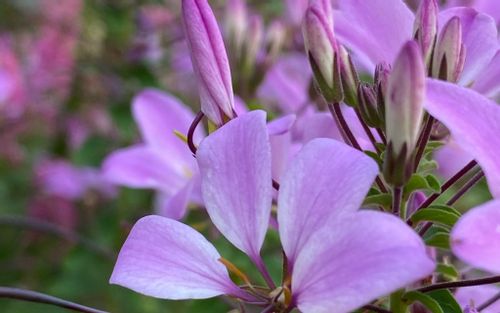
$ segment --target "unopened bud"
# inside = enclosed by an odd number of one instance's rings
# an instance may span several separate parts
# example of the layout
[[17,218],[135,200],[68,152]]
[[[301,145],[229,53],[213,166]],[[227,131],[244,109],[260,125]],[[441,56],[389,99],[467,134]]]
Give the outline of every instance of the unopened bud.
[[394,66],[389,78],[385,99],[385,117],[386,133],[388,144],[384,165],[384,174],[388,182],[394,185],[399,186],[403,185],[411,175],[413,152],[417,142],[422,122],[423,114],[423,102],[425,94],[425,71],[422,56],[418,45],[415,41],[411,41],[405,44],[395,61]]
[[250,20],[243,53],[244,71],[248,73],[252,71],[254,66],[256,62],[257,56],[261,47],[263,38],[263,23],[261,15],[253,15]]
[[215,17],[207,1],[205,0],[182,0],[182,9],[185,31],[190,50],[193,68],[197,77],[201,103],[201,109],[208,118],[217,125],[222,125],[225,119],[234,117],[234,97],[229,64],[223,40]]
[[273,21],[270,25],[267,31],[265,40],[266,42],[267,59],[271,61],[271,62],[275,60],[278,56],[281,51],[286,39],[286,30],[282,22],[278,21]]
[[462,40],[462,26],[459,17],[454,17],[449,20],[443,28],[437,41],[434,53],[432,76],[444,80],[452,82],[456,82],[461,74],[465,63],[465,47]]
[[373,127],[383,127],[383,111],[379,108],[376,94],[374,90],[371,85],[365,84],[360,84],[358,87],[358,106],[361,116],[368,126]]
[[430,66],[432,54],[436,40],[438,25],[438,18],[439,8],[436,0],[423,0],[420,4],[416,16],[414,26],[414,37],[420,47],[426,66]]
[[355,67],[349,54],[345,48],[341,45],[338,46],[338,51],[340,66],[340,72],[342,83],[344,98],[345,103],[351,106],[356,106],[357,100],[357,93],[359,82],[359,78]]
[[313,72],[315,80],[322,94],[328,102],[340,102],[343,98],[342,84],[340,74],[340,61],[338,57],[338,47],[333,35],[333,30],[330,26],[327,19],[321,11],[315,6],[310,6],[306,12],[303,24],[303,34],[306,49]]
[[248,15],[246,6],[245,1],[241,0],[229,0],[226,6],[225,19],[225,33],[229,43],[232,50],[233,48],[236,55],[240,55],[243,48],[243,44],[246,34],[248,22],[247,19],[247,15]]
[[390,64],[385,63],[380,63],[375,67],[374,82],[377,99],[377,106],[381,112],[381,116],[385,117],[385,96],[387,92],[387,87],[391,70]]

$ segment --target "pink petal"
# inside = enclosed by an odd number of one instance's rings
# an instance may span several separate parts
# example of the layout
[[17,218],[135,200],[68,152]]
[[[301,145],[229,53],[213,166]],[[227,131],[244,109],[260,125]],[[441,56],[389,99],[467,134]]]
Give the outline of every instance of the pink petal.
[[109,283],[120,285],[146,295],[166,299],[203,299],[233,292],[237,288],[231,281],[224,265],[218,261],[221,257],[214,247],[199,233],[190,227],[174,220],[158,216],[146,216],[138,221],[133,228],[121,250]]
[[[154,89],[148,89],[138,94],[133,101],[133,114],[140,129],[145,141],[150,147],[160,151],[169,162],[177,167],[188,166],[193,169],[196,163],[187,146],[173,131],[177,131],[182,134],[186,135],[191,124],[195,117],[188,107],[179,100],[168,94]],[[202,127],[198,127],[194,139],[196,144],[204,137]]]
[[235,246],[253,258],[258,257],[268,226],[271,207],[272,191],[271,166],[271,151],[267,129],[265,112],[258,110],[240,116],[232,120],[202,141],[197,153],[197,157],[202,179],[202,192],[207,210],[213,222],[224,236]]
[[156,209],[158,214],[162,216],[177,220],[179,220],[183,218],[186,212],[187,207],[191,196],[194,184],[194,181],[188,181],[186,185],[178,191],[172,195],[167,195],[161,192],[157,195],[156,202]]
[[397,217],[384,213],[369,211],[363,211],[341,219],[318,232],[302,250],[296,262],[292,278],[292,291],[296,298],[298,308],[305,313],[342,313],[349,312],[366,304],[377,298],[388,294],[400,288],[408,285],[432,273],[435,264],[426,253],[425,246],[420,237],[409,227]]
[[148,188],[159,189],[171,193],[175,192],[182,187],[187,179],[174,170],[170,164],[161,156],[146,146],[141,145],[138,145],[118,150],[107,157],[103,164],[103,168],[104,176],[110,181],[117,184],[134,188]]
[[459,171],[471,161],[473,160],[469,153],[468,153],[458,146],[453,139],[446,144],[434,152],[434,160],[438,162],[438,170],[437,170],[441,177],[448,179],[455,175]]
[[466,49],[466,56],[464,68],[459,80],[459,83],[464,86],[468,86],[477,78],[480,73],[491,61],[498,49],[497,29],[494,19],[485,14],[479,13],[473,9],[469,8],[453,8],[441,12],[439,19],[439,23],[442,27],[450,19],[455,16],[459,16],[462,24],[463,39]]
[[500,94],[500,50],[492,60],[485,70],[483,70],[477,78],[472,88],[490,98],[497,98]]
[[359,209],[373,181],[379,170],[377,164],[370,158],[364,154],[337,141],[329,139],[316,139],[307,144],[303,148],[290,163],[291,165],[285,172],[282,178],[278,201],[278,219],[280,236],[284,250],[289,260],[293,263],[301,249],[307,245],[311,235],[326,225],[329,225],[343,214]]
[[406,41],[412,38],[413,30],[414,16],[410,9],[400,0],[337,0],[338,9],[335,13],[334,21],[335,27],[335,32],[341,43],[345,45],[349,48],[360,58],[363,63],[373,66],[381,62],[385,62],[392,63],[400,49]]
[[446,82],[428,79],[427,84],[427,99],[425,105],[427,111],[446,126],[451,132],[456,142],[461,148],[469,153],[472,157],[478,161],[485,173],[489,186],[490,190],[494,196],[500,196],[500,158],[498,158],[500,145],[500,107],[495,103],[472,90],[468,89]]
[[452,230],[450,238],[453,253],[467,263],[475,267],[500,274],[500,200],[494,200],[472,209],[460,219]]

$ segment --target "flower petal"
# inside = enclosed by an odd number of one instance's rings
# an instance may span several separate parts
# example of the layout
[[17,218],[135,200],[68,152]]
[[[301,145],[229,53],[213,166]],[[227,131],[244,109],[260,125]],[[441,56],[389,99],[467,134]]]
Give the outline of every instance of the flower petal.
[[490,63],[483,72],[481,72],[479,76],[474,83],[473,88],[474,89],[479,92],[490,98],[497,98],[500,94],[500,50],[495,56]]
[[169,165],[165,159],[147,147],[142,145],[138,145],[118,150],[107,157],[103,164],[103,168],[104,176],[110,181],[117,184],[134,188],[148,188],[159,189],[171,193],[176,191],[185,184],[186,179],[178,173]]
[[232,120],[202,141],[197,153],[197,157],[202,179],[202,192],[207,210],[213,222],[224,236],[235,246],[253,258],[258,257],[267,229],[270,215],[272,196],[271,161],[271,151],[267,129],[265,112],[258,110],[240,116]]
[[500,145],[500,106],[472,90],[449,83],[430,79],[427,80],[427,97],[425,107],[429,113],[444,124],[451,132],[455,141],[461,148],[469,153],[481,166],[487,178],[490,190],[495,197],[500,196],[500,160],[498,157]]
[[[178,131],[182,134],[186,135],[191,124],[195,117],[188,107],[174,97],[166,93],[153,89],[146,89],[135,97],[133,103],[133,114],[136,121],[139,126],[145,142],[153,148],[158,150],[168,159],[170,163],[179,167],[189,165],[192,169],[196,163],[185,143],[175,135],[174,131]],[[194,140],[196,144],[202,139],[204,135],[201,127],[198,127],[195,133]]]
[[498,33],[494,19],[487,15],[480,13],[473,9],[469,8],[451,8],[440,13],[439,20],[440,26],[445,25],[448,20],[455,16],[459,16],[462,24],[463,41],[466,49],[466,56],[464,68],[458,83],[464,86],[469,86],[477,78],[479,73],[488,65],[498,50],[498,41],[497,37]]
[[335,32],[341,43],[345,45],[353,51],[355,55],[361,58],[363,63],[369,63],[373,66],[381,62],[385,62],[392,63],[398,53],[405,42],[412,38],[413,28],[414,16],[410,9],[400,0],[337,0],[338,11],[335,12]]
[[463,216],[457,223],[453,229],[450,236],[452,251],[462,260],[475,267],[497,273],[500,273],[500,200],[494,200],[475,208],[474,208]]
[[109,283],[120,285],[146,295],[166,299],[199,299],[208,298],[227,293],[231,294],[236,287],[231,281],[224,265],[218,261],[221,257],[214,247],[199,233],[190,227],[174,220],[158,216],[147,216],[137,221],[122,248]]
[[312,234],[347,212],[351,213],[360,207],[379,170],[377,164],[370,158],[364,154],[340,142],[329,139],[316,139],[307,144],[303,148],[290,163],[291,165],[282,177],[278,200],[278,219],[280,235],[284,251],[292,264],[302,248],[306,246]]
[[159,215],[173,219],[178,220],[185,216],[186,211],[192,192],[194,184],[194,181],[190,180],[187,184],[173,195],[167,195],[161,192],[156,196],[156,210]]
[[434,263],[426,253],[425,246],[421,239],[414,231],[398,218],[389,214],[370,211],[362,211],[345,218],[315,234],[308,245],[303,248],[296,262],[292,280],[292,292],[296,297],[298,308],[305,313],[346,313],[367,304],[371,301],[425,277],[433,271]]

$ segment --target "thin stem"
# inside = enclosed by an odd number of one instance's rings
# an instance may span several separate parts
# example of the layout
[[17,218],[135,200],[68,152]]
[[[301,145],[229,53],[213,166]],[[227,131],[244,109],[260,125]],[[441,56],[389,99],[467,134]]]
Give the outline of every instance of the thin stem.
[[14,299],[31,302],[42,303],[52,305],[59,307],[68,309],[79,312],[88,313],[105,313],[107,312],[85,306],[48,295],[33,291],[15,288],[5,287],[0,287],[0,298],[5,298]]
[[366,305],[362,307],[362,309],[374,312],[381,313],[392,313],[392,311],[384,309],[374,305]]
[[414,172],[418,171],[417,170],[424,153],[432,131],[433,125],[435,120],[432,116],[428,115],[424,128],[420,136],[419,137],[417,145],[417,151],[415,157],[414,168]]
[[375,149],[378,153],[382,153],[381,152],[377,144],[377,141],[368,125],[366,124],[358,110],[356,109],[355,111],[358,118],[367,136]]
[[[328,107],[332,115],[336,121],[338,125],[339,129],[344,136],[344,141],[349,145],[360,151],[363,151],[349,127],[344,117],[339,103],[328,103]],[[382,193],[387,193],[388,191],[380,177],[377,176],[376,183]]]
[[191,124],[188,131],[187,138],[188,147],[195,156],[197,149],[197,148],[193,141],[194,133],[198,125],[204,117],[204,113],[200,111],[201,112],[198,112],[195,118]]
[[115,260],[116,256],[113,252],[106,248],[97,244],[92,240],[85,238],[78,234],[72,231],[55,224],[38,219],[20,216],[0,216],[0,225],[3,226],[18,227],[30,230],[55,236],[72,243],[76,243],[105,258],[111,260]]
[[376,130],[384,145],[387,145],[387,141],[386,137],[384,133],[381,128],[376,128]]
[[500,283],[500,275],[496,276],[486,277],[486,278],[466,280],[449,282],[439,283],[432,285],[426,286],[415,290],[417,291],[422,292],[427,292],[435,290],[451,288],[474,286],[482,285]]
[[276,286],[271,277],[267,269],[267,268],[262,259],[259,255],[255,260],[254,263],[269,287],[272,290],[276,289]]
[[452,205],[457,201],[474,186],[484,177],[484,172],[481,170],[472,177],[470,181],[469,181],[463,186],[460,189],[460,190],[445,204],[450,206]]
[[361,147],[350,129],[344,117],[339,103],[335,103],[331,104],[327,104],[332,114],[335,118],[339,125],[339,128],[343,131],[346,136],[348,141],[345,143],[349,144],[358,150],[362,151]]
[[498,293],[490,299],[481,304],[482,305],[477,306],[477,311],[481,311],[487,308],[499,300],[500,300],[500,292]]
[[440,192],[436,193],[435,193],[430,196],[418,207],[416,211],[418,211],[423,208],[427,207],[431,204],[440,196],[446,191],[461,178],[476,166],[477,162],[474,160],[470,162],[463,168],[447,181],[442,185],[441,190]]
[[398,216],[400,213],[402,197],[402,188],[400,187],[394,187],[393,190],[393,201],[392,203],[393,213]]

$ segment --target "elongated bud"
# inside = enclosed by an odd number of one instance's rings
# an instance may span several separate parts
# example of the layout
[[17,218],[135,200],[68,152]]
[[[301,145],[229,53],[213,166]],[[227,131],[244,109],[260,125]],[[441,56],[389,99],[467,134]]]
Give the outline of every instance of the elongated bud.
[[459,17],[452,17],[443,28],[437,41],[434,54],[432,76],[444,80],[452,82],[456,82],[461,74],[465,63],[465,47],[462,40],[462,26]]
[[315,80],[322,94],[328,102],[340,102],[343,98],[342,84],[340,74],[340,61],[338,57],[338,47],[333,35],[333,30],[330,26],[327,19],[323,14],[323,12],[319,11],[317,6],[310,6],[306,12],[303,24],[303,34],[306,49],[313,72]]
[[399,186],[403,185],[407,180],[411,174],[412,164],[413,159],[412,155],[417,142],[422,122],[423,112],[423,102],[425,94],[425,71],[422,56],[418,45],[415,41],[411,41],[405,44],[395,61],[394,66],[389,78],[385,100],[385,113],[386,133],[388,144],[384,166],[384,174],[388,182],[394,185]]
[[266,45],[267,59],[271,61],[271,62],[275,60],[278,56],[282,49],[285,42],[286,36],[286,30],[282,22],[275,20],[270,25],[266,33],[266,39],[265,37]]
[[208,118],[217,125],[222,125],[225,119],[233,117],[234,101],[233,89],[231,81],[231,76],[229,64],[223,40],[216,20],[207,0],[182,0],[182,11],[186,36],[190,49],[193,68],[197,77],[201,103],[201,109]]
[[259,15],[253,15],[250,20],[248,30],[246,41],[244,47],[243,55],[245,67],[245,71],[251,71],[256,61],[257,55],[261,47],[263,39],[263,32],[264,34],[262,17]]
[[385,118],[385,96],[387,92],[387,87],[391,70],[390,64],[385,63],[380,63],[375,67],[374,82],[377,99],[377,106],[384,121]]
[[248,14],[246,5],[243,0],[229,0],[226,5],[225,18],[225,33],[229,43],[231,49],[234,49],[234,51],[237,55],[241,55],[241,52],[243,48],[243,44],[247,30],[248,22],[247,18]]
[[317,9],[318,11],[322,13],[330,28],[333,29],[334,24],[333,23],[333,10],[331,2],[331,0],[309,0],[309,7]]
[[338,46],[338,51],[340,66],[340,72],[342,83],[344,98],[345,103],[351,106],[356,106],[357,102],[357,94],[359,82],[359,78],[355,67],[349,54],[345,48],[341,45]]
[[437,37],[439,8],[436,0],[422,0],[418,9],[415,20],[414,27],[414,37],[420,47],[426,66],[429,67],[431,62],[432,54]]
[[370,85],[366,84],[359,84],[357,93],[358,97],[358,106],[361,114],[364,120],[368,126],[373,127],[383,127],[383,116],[378,104],[375,90]]

